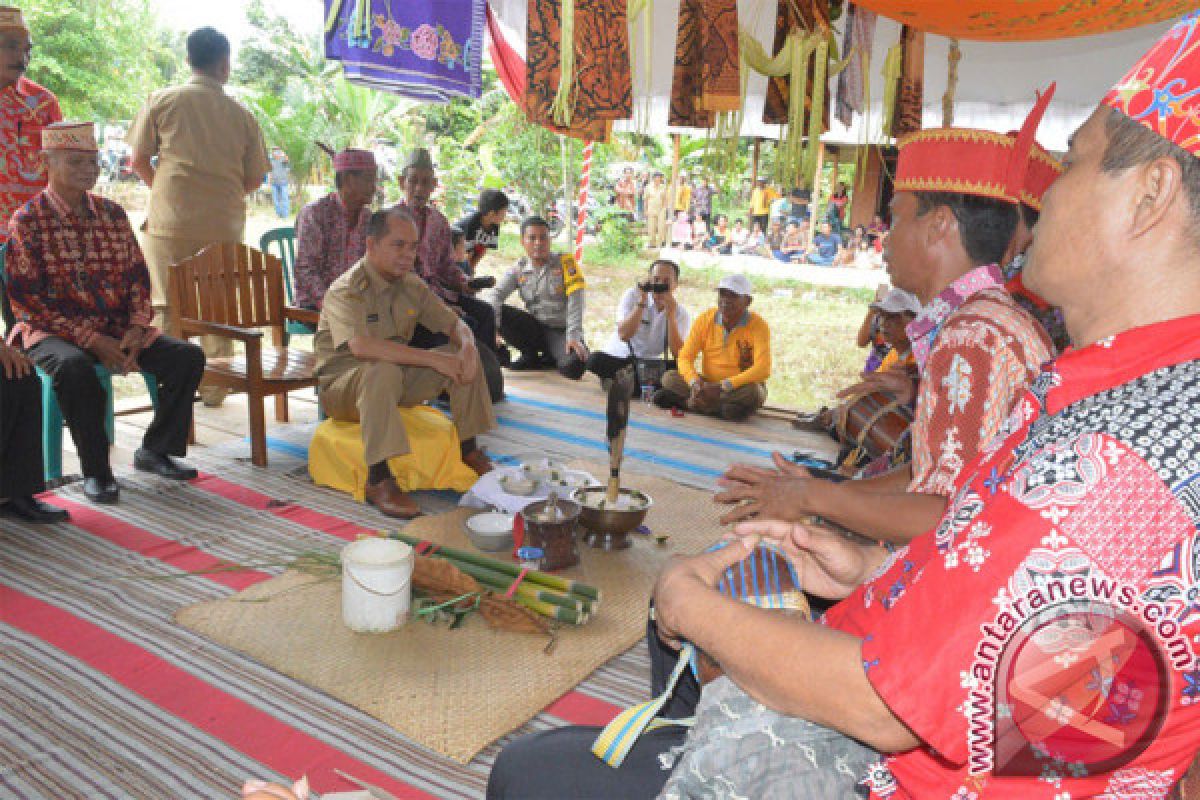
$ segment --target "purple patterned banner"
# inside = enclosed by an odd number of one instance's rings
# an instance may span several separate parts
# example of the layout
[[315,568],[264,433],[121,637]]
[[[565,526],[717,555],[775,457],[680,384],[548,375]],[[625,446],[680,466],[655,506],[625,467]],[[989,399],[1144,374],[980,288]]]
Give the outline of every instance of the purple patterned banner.
[[353,83],[426,101],[445,102],[454,96],[479,97],[481,92],[481,66],[486,0],[326,0],[325,57],[342,62],[347,80]]

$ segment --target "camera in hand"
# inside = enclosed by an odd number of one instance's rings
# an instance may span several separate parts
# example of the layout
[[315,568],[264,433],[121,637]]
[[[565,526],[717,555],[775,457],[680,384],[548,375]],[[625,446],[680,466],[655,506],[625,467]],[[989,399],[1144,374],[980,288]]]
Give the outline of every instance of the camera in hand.
[[467,285],[470,289],[475,290],[493,288],[496,284],[496,280],[495,276],[487,275],[489,276],[481,276],[472,278],[467,281]]
[[666,282],[643,282],[637,284],[637,288],[643,292],[662,293],[668,292],[670,287]]

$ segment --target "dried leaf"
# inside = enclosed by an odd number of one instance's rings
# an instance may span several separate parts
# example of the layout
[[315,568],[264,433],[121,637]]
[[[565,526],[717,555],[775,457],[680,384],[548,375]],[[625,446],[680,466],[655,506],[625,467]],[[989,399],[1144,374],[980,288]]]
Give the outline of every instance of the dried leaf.
[[446,593],[451,597],[480,591],[480,586],[474,578],[464,573],[446,559],[424,556],[416,556],[412,581],[415,587],[429,592]]
[[511,632],[547,634],[552,630],[549,620],[508,598],[492,594],[488,594],[482,599],[479,610],[481,614],[492,628]]

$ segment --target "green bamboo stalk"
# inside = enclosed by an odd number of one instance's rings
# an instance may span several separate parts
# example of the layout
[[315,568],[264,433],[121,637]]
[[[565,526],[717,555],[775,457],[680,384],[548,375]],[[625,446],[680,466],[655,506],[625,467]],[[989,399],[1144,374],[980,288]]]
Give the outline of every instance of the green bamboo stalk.
[[[562,592],[575,594],[596,602],[601,599],[600,590],[587,584],[536,570],[531,570],[526,573],[524,580]],[[521,568],[517,565],[479,555],[457,548],[446,546],[440,546],[436,554],[458,563],[465,562],[510,575],[515,579],[521,573]],[[415,547],[422,539],[407,534],[401,531],[393,531],[387,534],[391,538],[397,539]]]
[[574,625],[582,625],[588,620],[589,616],[586,612],[572,610],[519,595],[514,598],[518,603],[541,615],[563,622]]
[[[583,599],[527,584],[523,580],[514,591],[514,595],[520,595],[575,611],[591,611],[585,607]],[[474,578],[482,584],[503,594],[508,591],[514,579],[504,574],[472,564],[456,563],[457,568]]]

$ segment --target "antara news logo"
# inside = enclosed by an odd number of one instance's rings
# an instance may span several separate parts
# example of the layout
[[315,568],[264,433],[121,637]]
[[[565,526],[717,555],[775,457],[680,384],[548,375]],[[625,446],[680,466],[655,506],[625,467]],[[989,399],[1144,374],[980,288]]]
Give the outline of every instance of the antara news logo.
[[1189,639],[1163,606],[1145,600],[1136,588],[1102,576],[1075,576],[1050,579],[1003,604],[992,623],[983,625],[967,684],[969,767],[970,775],[1079,777],[1111,771],[1131,762],[1151,744],[1170,710],[1171,674],[1198,666]]

